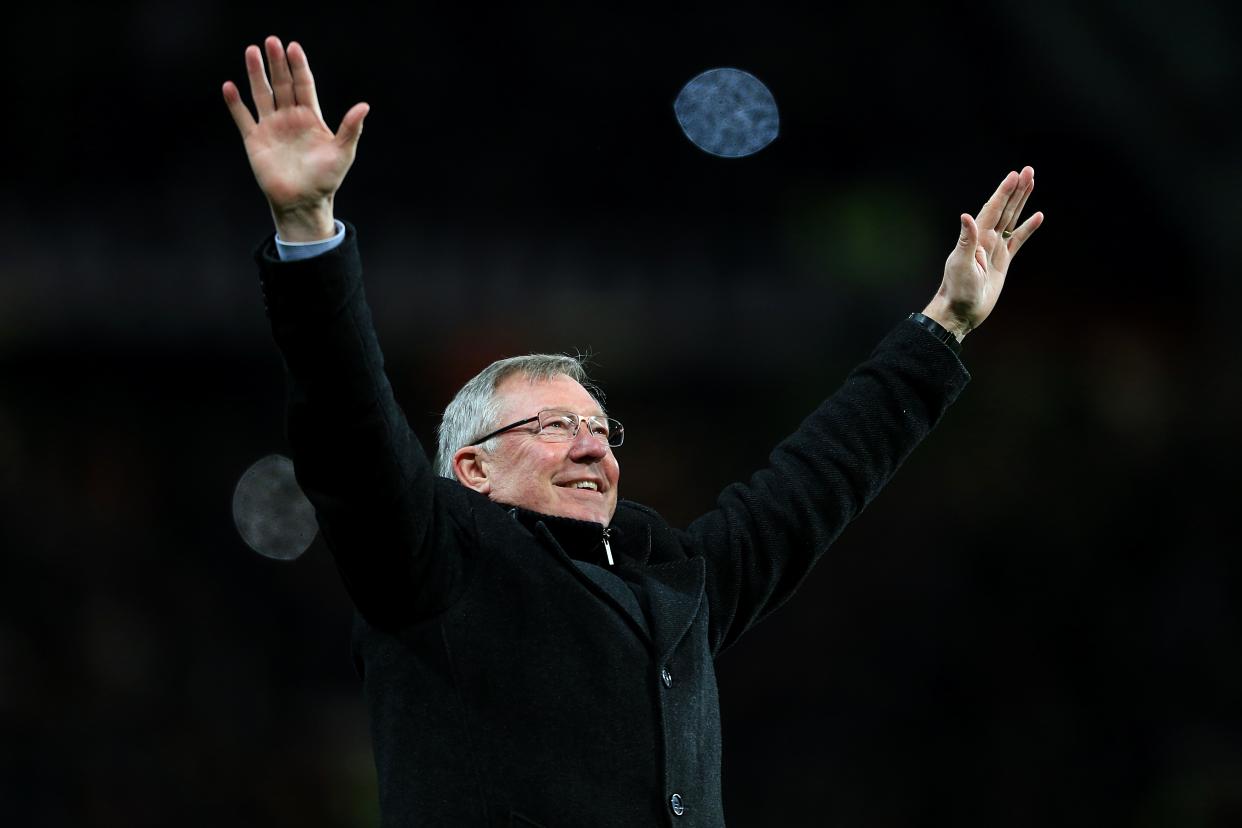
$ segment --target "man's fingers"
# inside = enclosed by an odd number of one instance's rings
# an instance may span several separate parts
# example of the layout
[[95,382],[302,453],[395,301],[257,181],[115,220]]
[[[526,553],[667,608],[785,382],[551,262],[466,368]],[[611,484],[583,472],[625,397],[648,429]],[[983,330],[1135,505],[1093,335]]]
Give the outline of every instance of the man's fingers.
[[264,71],[262,55],[258,47],[251,44],[245,51],[245,60],[252,98],[255,104],[257,113],[260,119],[274,111],[275,107],[272,90]]
[[291,42],[287,50],[288,63],[291,71],[294,97],[297,104],[308,106],[322,119],[313,78],[306,53],[297,41]]
[[239,90],[232,81],[225,81],[222,90],[224,99],[230,113],[244,140],[255,127],[256,123],[246,105],[242,102]]
[[369,110],[369,103],[357,103],[344,116],[336,135],[337,143],[344,147],[356,144],[362,131],[363,122]]
[[1025,200],[1025,190],[1023,182],[1019,182],[1018,188],[1013,193],[1005,205],[996,221],[994,229],[998,232],[1011,229],[1019,213],[1021,203]]
[[1016,189],[1019,177],[1018,173],[1011,171],[1005,178],[994,193],[985,203],[976,219],[978,226],[989,229],[998,228],[998,221]]
[[997,226],[997,230],[1013,230],[1027,201],[1033,189],[1034,183],[1034,170],[1029,166],[1024,168],[1019,176],[1018,185],[1004,210]]
[[1011,209],[1007,209],[1003,223],[999,229],[1012,231],[1021,217],[1025,205],[1031,194],[1033,186],[1033,181],[1032,186],[1020,190],[1018,195],[1011,203]]
[[276,109],[291,107],[295,104],[293,81],[284,48],[279,38],[270,35],[265,41],[265,45]]
[[1013,231],[1008,242],[1008,248],[1011,258],[1039,227],[1043,221],[1045,215],[1041,212],[1036,212]]

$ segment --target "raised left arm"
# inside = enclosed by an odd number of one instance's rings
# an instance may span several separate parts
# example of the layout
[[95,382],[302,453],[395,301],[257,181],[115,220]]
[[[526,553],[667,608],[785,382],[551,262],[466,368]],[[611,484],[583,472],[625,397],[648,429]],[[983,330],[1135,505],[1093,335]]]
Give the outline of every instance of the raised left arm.
[[[711,646],[718,653],[786,600],[844,528],[869,504],[918,444],[929,434],[970,378],[956,354],[919,325],[904,321],[790,437],[776,447],[766,468],[723,491],[715,508],[686,529],[687,549],[707,559],[709,603],[712,609]],[[1033,186],[1034,171],[1028,166],[1021,173],[1010,172],[976,217],[961,215],[961,236],[946,262],[942,285],[924,312],[960,340],[985,320],[998,300],[1012,257],[1043,221],[1040,212],[1017,224]]]

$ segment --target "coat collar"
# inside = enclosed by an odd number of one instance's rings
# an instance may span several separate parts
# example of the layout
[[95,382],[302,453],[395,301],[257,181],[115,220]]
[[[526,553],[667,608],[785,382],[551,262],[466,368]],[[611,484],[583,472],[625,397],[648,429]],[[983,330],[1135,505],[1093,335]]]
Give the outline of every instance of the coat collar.
[[[615,519],[607,528],[616,566],[608,566],[603,547],[605,527],[598,523],[542,514],[518,507],[505,506],[511,517],[534,535],[550,542],[555,558],[570,569],[581,584],[629,621],[637,634],[650,643],[660,664],[665,661],[690,628],[700,608],[704,593],[705,567],[701,556],[648,566],[652,543],[652,528],[637,512],[632,516],[618,508],[619,521]],[[612,590],[582,570],[574,561],[589,563],[617,573],[619,579],[630,580],[637,577],[646,619],[637,619]]]
[[[537,527],[542,524],[560,547],[572,559],[602,566],[608,566],[603,544],[606,527],[598,523],[539,513],[519,507],[505,506],[511,516],[533,534],[538,535]],[[607,527],[607,536],[612,544],[616,536],[612,527]]]

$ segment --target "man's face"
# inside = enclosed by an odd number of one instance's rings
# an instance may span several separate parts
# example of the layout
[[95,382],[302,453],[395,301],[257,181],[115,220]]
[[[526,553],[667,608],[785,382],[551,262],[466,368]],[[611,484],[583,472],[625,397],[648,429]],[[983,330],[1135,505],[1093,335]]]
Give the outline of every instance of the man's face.
[[[494,438],[496,447],[493,453],[479,455],[487,470],[486,494],[493,500],[550,515],[579,519],[608,525],[616,508],[619,466],[611,448],[604,441],[592,436],[584,424],[572,440],[560,442],[547,441],[536,435],[537,424],[533,423]],[[525,375],[516,374],[508,377],[496,388],[501,404],[500,425],[530,417],[545,409],[562,409],[583,416],[603,416],[603,410],[581,384],[562,374],[549,381],[532,383]],[[574,487],[584,481],[594,482],[596,489]]]

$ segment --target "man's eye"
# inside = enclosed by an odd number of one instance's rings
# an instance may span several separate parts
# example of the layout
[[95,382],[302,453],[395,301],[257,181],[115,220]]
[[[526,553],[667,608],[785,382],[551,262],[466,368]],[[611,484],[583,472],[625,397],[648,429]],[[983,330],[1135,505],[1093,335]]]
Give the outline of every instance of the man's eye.
[[553,431],[568,431],[572,430],[572,425],[567,419],[562,417],[548,420],[543,426],[544,430]]
[[609,429],[606,423],[601,423],[597,422],[592,424],[591,430],[594,435],[602,437],[607,437],[609,434]]

